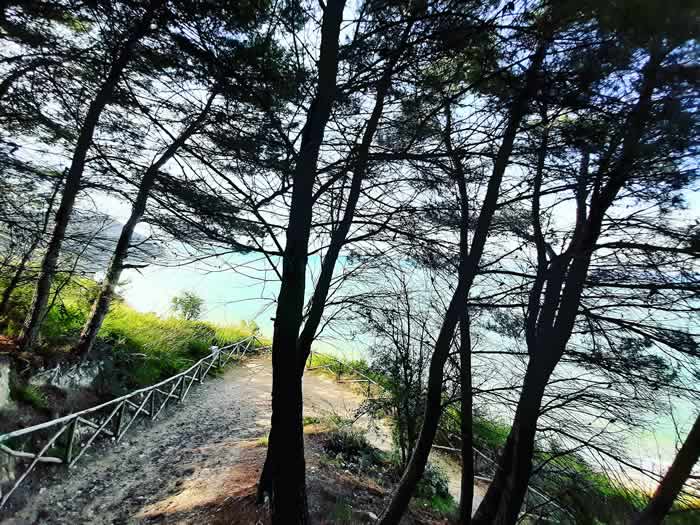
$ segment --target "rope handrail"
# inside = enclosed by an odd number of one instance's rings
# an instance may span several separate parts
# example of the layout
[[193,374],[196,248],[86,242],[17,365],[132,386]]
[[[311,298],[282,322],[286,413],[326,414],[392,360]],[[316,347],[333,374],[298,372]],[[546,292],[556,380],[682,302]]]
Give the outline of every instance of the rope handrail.
[[[129,393],[96,406],[42,423],[0,435],[0,452],[17,458],[34,460],[5,495],[0,493],[0,510],[4,507],[10,497],[38,463],[52,463],[65,464],[70,468],[80,459],[100,434],[105,434],[118,443],[124,436],[138,417],[149,416],[152,421],[159,415],[172,398],[182,403],[195,381],[201,383],[213,367],[222,368],[234,357],[240,358],[256,343],[262,348],[266,348],[254,334],[222,348],[212,347],[211,353],[197,361],[187,369],[155,384],[135,390]],[[7,443],[14,439],[27,436],[53,427],[60,427],[36,454],[14,449]],[[45,455],[67,430],[68,433],[62,458]],[[81,447],[78,431],[81,426],[95,430]],[[101,414],[106,408],[109,414],[104,418],[93,421],[87,418]]]

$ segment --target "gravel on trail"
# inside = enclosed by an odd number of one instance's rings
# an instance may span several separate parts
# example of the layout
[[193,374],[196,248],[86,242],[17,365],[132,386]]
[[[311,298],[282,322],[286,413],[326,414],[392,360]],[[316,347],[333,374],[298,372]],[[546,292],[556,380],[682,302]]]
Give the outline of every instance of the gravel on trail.
[[[24,490],[25,504],[0,522],[9,525],[40,524],[72,524],[204,523],[212,508],[221,506],[238,494],[250,494],[256,483],[265,452],[264,446],[269,427],[272,374],[269,354],[245,359],[219,376],[210,378],[192,390],[183,405],[167,409],[154,423],[146,423],[135,428],[118,444],[104,442],[89,451],[84,459],[71,469],[56,467],[42,470]],[[305,416],[322,416],[332,413],[351,418],[363,399],[348,387],[321,373],[307,373],[304,377]],[[387,435],[380,438],[386,447]]]
[[[28,495],[27,504],[3,520],[3,524],[117,524],[182,521],[175,516],[196,517],[196,509],[220,499],[224,490],[229,495],[256,482],[260,456],[264,456],[264,447],[260,447],[260,439],[267,435],[270,415],[271,369],[269,356],[263,355],[245,359],[239,364],[193,388],[183,405],[167,410],[153,423],[142,425],[127,434],[120,444],[104,442],[93,449],[73,468],[38,469]],[[308,413],[325,410],[329,403],[335,406],[348,396],[347,388],[317,374],[308,374],[304,382]]]

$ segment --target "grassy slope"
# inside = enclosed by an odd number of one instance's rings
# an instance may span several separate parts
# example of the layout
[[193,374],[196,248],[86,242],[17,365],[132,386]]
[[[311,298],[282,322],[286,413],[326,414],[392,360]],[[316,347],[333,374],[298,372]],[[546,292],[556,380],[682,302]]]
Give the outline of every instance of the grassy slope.
[[[94,352],[107,362],[103,381],[106,393],[117,394],[129,388],[148,385],[185,369],[197,360],[209,354],[211,345],[225,346],[257,333],[257,328],[254,323],[242,322],[238,324],[220,325],[208,322],[161,317],[153,313],[139,312],[117,299],[113,303],[100,331]],[[91,303],[96,293],[97,283],[87,278],[77,278],[65,285],[50,309],[42,326],[40,342],[35,351],[37,355],[50,356],[50,361],[59,361],[64,358],[70,358],[70,350],[90,312]],[[25,313],[31,300],[32,287],[24,285],[13,294],[11,311],[6,319],[4,333],[12,337],[18,333]],[[0,275],[0,290],[4,280]]]

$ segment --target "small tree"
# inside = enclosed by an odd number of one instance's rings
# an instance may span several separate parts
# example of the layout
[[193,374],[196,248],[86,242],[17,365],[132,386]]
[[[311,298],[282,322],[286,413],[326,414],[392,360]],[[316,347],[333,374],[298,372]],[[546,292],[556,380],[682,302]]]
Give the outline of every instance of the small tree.
[[385,380],[383,385],[388,394],[370,402],[371,409],[392,415],[394,444],[402,469],[406,466],[415,446],[420,428],[426,389],[425,378],[433,342],[429,298],[411,283],[412,276],[395,267],[385,274],[389,287],[361,306],[361,313],[369,334],[372,338],[373,367]]
[[195,320],[199,318],[201,314],[204,300],[192,292],[186,291],[173,297],[171,301],[172,310],[181,317],[186,320]]

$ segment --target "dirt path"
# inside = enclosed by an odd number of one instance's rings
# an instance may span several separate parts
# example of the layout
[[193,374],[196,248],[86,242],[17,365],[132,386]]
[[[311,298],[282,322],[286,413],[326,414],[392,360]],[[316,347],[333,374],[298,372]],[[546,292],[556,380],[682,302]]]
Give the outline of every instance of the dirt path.
[[[9,524],[57,524],[200,523],[210,507],[250,491],[255,484],[264,453],[261,441],[267,434],[269,426],[271,381],[272,377],[269,356],[258,356],[230,369],[221,377],[209,379],[188,396],[185,409],[172,412],[153,425],[148,425],[127,436],[126,441],[116,446],[108,445],[89,453],[90,458],[70,470],[56,469],[49,473],[34,487],[31,502],[1,523]],[[322,416],[332,413],[347,417],[354,413],[362,399],[347,387],[322,374],[310,373],[304,377],[305,416]]]

